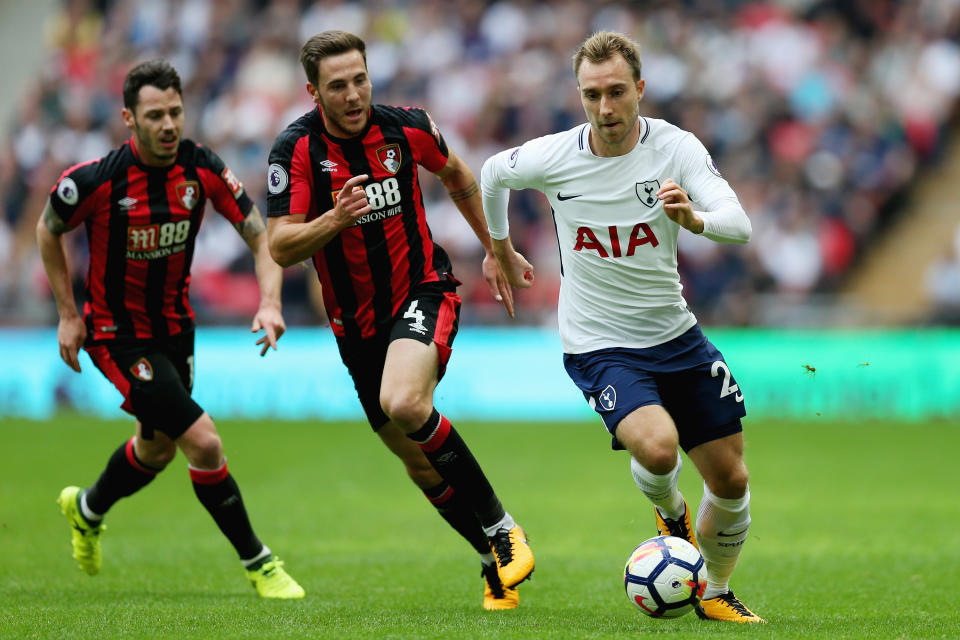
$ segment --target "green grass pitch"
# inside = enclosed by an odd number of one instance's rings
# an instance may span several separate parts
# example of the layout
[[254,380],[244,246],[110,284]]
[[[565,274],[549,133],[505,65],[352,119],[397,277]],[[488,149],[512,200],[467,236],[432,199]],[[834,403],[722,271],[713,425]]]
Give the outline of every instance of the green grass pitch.
[[[89,485],[113,449],[131,434],[132,424],[65,415],[47,423],[4,419],[0,427],[3,456],[0,465],[0,638],[635,638],[639,637],[864,638],[960,638],[960,501],[957,496],[960,424],[827,423],[813,417],[807,424],[752,420],[746,424],[747,460],[751,469],[753,527],[732,584],[739,596],[770,623],[761,627],[703,622],[691,615],[673,621],[644,618],[625,598],[621,580],[623,563],[634,546],[655,533],[652,509],[632,483],[625,453],[611,451],[601,424],[456,424],[485,468],[506,507],[528,531],[538,561],[533,580],[520,586],[521,606],[517,611],[485,612],[480,607],[482,584],[474,551],[445,525],[365,425],[219,421],[231,470],[240,485],[256,531],[308,591],[304,601],[261,601],[246,581],[233,552],[193,495],[182,455],[142,493],[118,503],[107,518],[103,572],[93,579],[80,572],[70,557],[68,529],[54,502],[59,490],[67,484]],[[699,502],[701,487],[693,465],[686,461],[681,486],[693,509]]]

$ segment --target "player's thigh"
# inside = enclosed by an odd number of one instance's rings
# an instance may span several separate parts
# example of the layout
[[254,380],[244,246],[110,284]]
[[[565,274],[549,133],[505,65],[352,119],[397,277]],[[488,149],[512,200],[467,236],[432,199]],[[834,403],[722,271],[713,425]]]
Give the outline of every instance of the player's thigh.
[[388,422],[375,432],[388,449],[402,461],[411,479],[422,489],[433,487],[440,483],[442,479],[432,466],[419,446],[414,442],[394,423]]
[[424,365],[433,367],[432,371],[422,373],[438,380],[442,379],[451,354],[453,343],[458,331],[461,300],[455,289],[459,282],[455,280],[422,284],[416,287],[400,307],[401,311],[393,320],[389,332],[391,345],[395,342],[408,339],[430,347],[437,353]]
[[387,351],[383,371],[381,390],[381,396],[398,395],[431,396],[436,385],[439,360],[438,350],[432,345],[406,338],[391,341]]
[[[581,391],[589,406],[599,415],[607,430],[612,436],[612,448],[617,449],[627,448],[622,439],[618,437],[618,430],[625,420],[640,408],[662,404],[656,382],[651,374],[638,367],[634,357],[625,350],[611,349],[581,354],[565,354],[564,366],[570,378]],[[638,414],[636,422],[644,425],[647,421],[640,419],[649,415],[657,426],[663,421],[653,419],[658,413],[652,410]],[[629,443],[634,444],[640,439],[628,436]],[[628,425],[628,430],[633,425],[632,421]]]
[[676,464],[678,436],[674,422],[662,405],[653,404],[639,407],[626,416],[617,427],[615,435],[620,442],[642,466],[653,473],[660,474],[668,473]]
[[743,496],[747,489],[749,474],[743,458],[744,444],[742,432],[737,432],[696,446],[687,452],[690,459],[695,465],[712,493],[722,498],[738,498]]
[[109,380],[115,385],[124,397],[122,408],[135,416],[139,423],[139,438],[151,441],[156,431],[162,431],[170,440],[175,440],[199,418],[203,411],[192,398],[184,380],[187,356],[192,357],[192,351],[188,354],[180,350],[168,348],[166,343],[143,342],[115,345],[98,345],[87,349],[94,363]]
[[681,448],[687,452],[702,444],[742,432],[741,418],[745,416],[744,398],[728,366],[714,349],[712,358],[705,357],[703,362],[683,370],[656,374],[658,389],[664,405],[676,424]]
[[337,338],[338,351],[353,381],[356,392],[371,428],[376,432],[390,420],[380,405],[380,391],[389,336],[385,334],[366,339]]

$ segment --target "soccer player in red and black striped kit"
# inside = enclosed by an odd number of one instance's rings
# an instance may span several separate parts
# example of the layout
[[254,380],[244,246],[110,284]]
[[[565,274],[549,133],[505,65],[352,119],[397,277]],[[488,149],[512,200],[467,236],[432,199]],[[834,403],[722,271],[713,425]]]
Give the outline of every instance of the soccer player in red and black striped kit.
[[[248,578],[261,596],[271,598],[303,598],[304,590],[282,569],[282,564],[254,534],[237,485],[227,468],[221,440],[211,418],[191,397],[193,380],[194,314],[187,296],[195,241],[207,200],[234,225],[254,255],[262,301],[252,323],[252,332],[263,330],[261,357],[285,331],[280,302],[282,271],[269,255],[263,219],[238,180],[215,153],[181,136],[184,118],[179,75],[167,62],[157,60],[136,65],[125,78],[123,120],[133,134],[130,140],[102,158],[65,170],[51,193],[37,228],[37,241],[59,312],[58,339],[62,359],[78,373],[80,347],[124,396],[123,408],[137,418],[136,435],[115,450],[98,480],[88,488],[66,487],[57,500],[71,526],[74,557],[83,571],[96,576],[102,565],[100,538],[103,517],[115,502],[142,489],[182,450],[187,459],[195,493],[239,555]],[[62,235],[82,223],[86,226],[90,257],[82,319],[72,294]]]
[[284,267],[312,257],[322,288],[324,304],[344,362],[353,379],[368,421],[386,446],[404,462],[408,475],[440,513],[480,554],[485,582],[484,609],[511,609],[518,605],[517,585],[531,574],[535,563],[523,531],[504,509],[473,455],[452,425],[433,406],[433,392],[445,369],[457,329],[461,298],[456,294],[457,281],[446,253],[433,241],[425,219],[417,166],[422,166],[436,174],[486,249],[482,270],[491,291],[512,316],[512,294],[492,254],[477,184],[468,166],[448,148],[429,115],[421,109],[373,105],[363,40],[343,31],[327,31],[308,39],[299,56],[307,77],[307,89],[317,106],[280,133],[270,154],[268,173],[268,232],[271,255]]

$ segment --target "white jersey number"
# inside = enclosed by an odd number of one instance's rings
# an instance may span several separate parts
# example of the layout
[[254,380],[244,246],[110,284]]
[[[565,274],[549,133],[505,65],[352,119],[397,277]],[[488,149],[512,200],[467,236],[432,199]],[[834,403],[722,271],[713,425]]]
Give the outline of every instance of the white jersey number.
[[740,392],[737,384],[730,385],[731,375],[729,369],[724,361],[717,360],[713,364],[711,370],[712,377],[717,377],[722,369],[724,375],[720,395],[720,399],[735,393],[737,402],[743,402],[743,396]]

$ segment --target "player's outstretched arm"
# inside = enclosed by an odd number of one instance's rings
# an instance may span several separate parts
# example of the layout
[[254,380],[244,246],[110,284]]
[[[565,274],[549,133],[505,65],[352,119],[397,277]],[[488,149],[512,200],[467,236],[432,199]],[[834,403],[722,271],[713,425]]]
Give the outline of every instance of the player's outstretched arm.
[[286,328],[281,309],[282,268],[271,257],[267,244],[267,234],[261,215],[257,207],[253,206],[246,218],[235,225],[237,230],[252,252],[255,262],[255,269],[261,296],[260,304],[251,325],[251,332],[256,333],[262,330],[266,333],[256,343],[257,347],[262,345],[260,356],[264,356],[268,349],[277,349],[277,342],[284,333]]
[[37,240],[42,260],[56,303],[59,316],[58,331],[59,353],[64,362],[77,372],[81,371],[78,354],[86,338],[86,327],[78,312],[73,295],[62,235],[70,229],[54,211],[48,199],[36,229]]
[[485,221],[479,187],[473,173],[467,164],[451,151],[446,164],[437,174],[454,203],[484,247],[485,255],[482,265],[482,274],[492,296],[503,304],[510,317],[514,317],[513,295],[505,275],[493,254],[491,242]]
[[304,214],[293,214],[269,218],[267,229],[269,253],[280,266],[286,267],[300,262],[314,255],[344,229],[355,224],[358,219],[371,211],[365,191],[360,185],[369,177],[365,174],[350,177],[340,191],[333,209],[306,223]]

